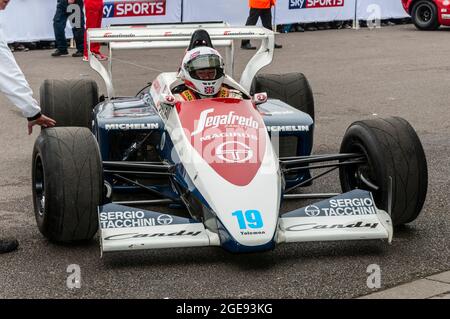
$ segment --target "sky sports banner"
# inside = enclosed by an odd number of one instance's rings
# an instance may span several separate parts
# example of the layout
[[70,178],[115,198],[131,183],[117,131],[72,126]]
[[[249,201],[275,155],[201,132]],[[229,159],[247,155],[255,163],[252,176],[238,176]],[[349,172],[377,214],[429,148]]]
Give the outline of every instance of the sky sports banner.
[[103,13],[104,17],[103,22],[103,26],[107,26],[113,24],[128,24],[151,23],[175,23],[181,21],[182,0],[105,0]]
[[353,20],[355,15],[356,1],[358,0],[278,0],[276,8],[275,19],[276,24],[280,24],[316,22],[322,22],[338,20]]

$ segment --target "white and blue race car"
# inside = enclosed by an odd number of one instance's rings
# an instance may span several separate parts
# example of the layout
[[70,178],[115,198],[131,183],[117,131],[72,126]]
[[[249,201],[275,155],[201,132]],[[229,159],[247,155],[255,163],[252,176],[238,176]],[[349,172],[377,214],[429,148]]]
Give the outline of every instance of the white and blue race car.
[[[88,41],[109,43],[110,55],[116,50],[186,48],[196,30],[200,28],[207,30],[214,46],[226,51],[226,84],[242,92],[243,98],[214,98],[180,102],[174,95],[174,89],[182,83],[175,72],[163,73],[134,97],[117,97],[112,84],[112,67],[106,68],[94,56],[90,55],[90,64],[105,81],[108,96],[99,98],[96,82],[89,80],[46,80],[41,88],[41,103],[43,112],[57,120],[58,127],[43,130],[36,141],[33,153],[32,176],[34,205],[37,224],[42,234],[50,240],[63,243],[91,240],[98,232],[103,252],[180,247],[220,246],[231,252],[252,252],[272,249],[278,244],[291,242],[378,239],[392,240],[393,226],[413,222],[421,211],[427,193],[427,164],[420,140],[409,123],[401,118],[375,118],[359,121],[350,125],[343,138],[339,153],[312,155],[314,123],[314,102],[311,88],[303,74],[258,74],[259,70],[273,60],[274,32],[260,27],[231,27],[223,23],[126,27],[122,26],[88,30]],[[245,39],[261,40],[261,47],[246,67],[239,82],[233,80],[233,64],[234,40]],[[308,193],[307,188],[314,180],[338,169],[343,193]],[[282,202],[290,199],[318,199],[314,203],[281,215],[280,210]],[[170,213],[160,208],[168,204]]]

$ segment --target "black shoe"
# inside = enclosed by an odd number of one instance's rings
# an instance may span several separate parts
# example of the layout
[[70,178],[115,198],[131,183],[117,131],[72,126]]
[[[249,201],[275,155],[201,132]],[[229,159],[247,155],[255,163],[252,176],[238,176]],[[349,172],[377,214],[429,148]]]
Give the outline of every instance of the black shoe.
[[248,50],[256,50],[256,47],[252,46],[250,43],[246,43],[241,45],[241,49]]
[[78,51],[74,53],[73,52],[72,57],[82,57],[84,56],[84,52]]
[[68,51],[61,51],[58,49],[56,49],[54,53],[51,54],[51,56],[56,57],[63,56],[67,56],[69,54]]
[[15,239],[0,239],[0,254],[3,253],[7,253],[16,250],[19,244],[17,240]]
[[274,45],[275,49],[280,49],[284,46],[277,44]]

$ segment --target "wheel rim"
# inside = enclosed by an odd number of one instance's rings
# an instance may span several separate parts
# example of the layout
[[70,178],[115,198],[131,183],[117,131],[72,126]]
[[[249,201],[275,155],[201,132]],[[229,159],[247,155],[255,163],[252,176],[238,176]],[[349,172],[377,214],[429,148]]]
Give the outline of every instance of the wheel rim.
[[45,204],[46,198],[44,174],[44,171],[41,158],[38,154],[35,161],[35,169],[34,186],[33,184],[35,191],[35,201],[37,209],[37,212],[40,217],[43,217],[45,213]]
[[427,3],[426,3],[419,5],[416,11],[416,17],[418,21],[425,24],[430,22],[432,20],[433,16],[433,11],[431,5]]
[[365,163],[360,164],[356,164],[351,166],[346,167],[345,171],[346,177],[347,182],[350,189],[359,189],[366,190],[372,192],[376,197],[380,190],[379,181],[377,181],[375,171],[365,148],[360,143],[356,143],[351,146],[350,153],[356,153],[363,154],[365,159]]

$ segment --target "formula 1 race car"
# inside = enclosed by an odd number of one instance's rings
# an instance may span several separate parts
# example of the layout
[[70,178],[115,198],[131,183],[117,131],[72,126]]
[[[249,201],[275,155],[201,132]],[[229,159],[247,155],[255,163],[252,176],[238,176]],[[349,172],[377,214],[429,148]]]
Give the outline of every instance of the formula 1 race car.
[[434,30],[438,29],[440,25],[450,26],[450,2],[446,0],[402,0],[402,4],[407,13],[411,15],[412,20],[416,27],[421,30]]
[[[43,112],[56,120],[59,127],[43,129],[34,146],[32,173],[34,207],[38,227],[44,236],[53,241],[63,243],[90,240],[99,232],[102,252],[175,247],[220,246],[231,252],[252,252],[273,249],[277,243],[289,242],[381,239],[392,240],[393,226],[413,222],[421,211],[427,193],[427,166],[424,152],[418,136],[406,120],[394,117],[363,120],[351,124],[343,138],[339,153],[312,155],[314,123],[314,103],[312,89],[302,73],[276,74],[257,74],[261,68],[271,63],[274,50],[274,32],[260,27],[231,27],[223,23],[158,25],[134,27],[114,27],[88,30],[88,43],[104,42],[109,44],[110,57],[115,50],[186,48],[196,30],[202,28],[208,32],[214,46],[226,50],[226,84],[244,93],[242,98],[210,98],[191,101],[180,101],[174,97],[173,90],[181,83],[175,72],[162,73],[150,84],[133,97],[116,97],[112,83],[111,64],[108,70],[91,54],[90,66],[101,75],[106,85],[107,97],[99,97],[97,85],[93,80],[45,80],[40,93]],[[261,40],[261,47],[245,68],[239,83],[232,79],[234,41],[243,39]],[[306,193],[304,187],[311,185],[314,180],[338,169],[343,193]],[[316,203],[281,214],[279,205],[287,199],[319,199]],[[163,204],[174,213],[161,212]]]

